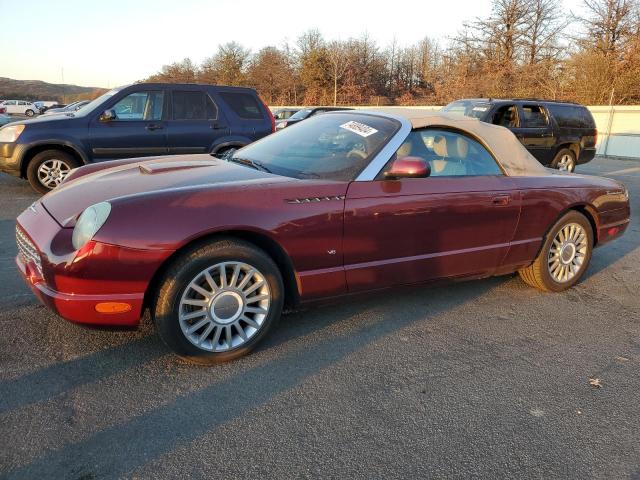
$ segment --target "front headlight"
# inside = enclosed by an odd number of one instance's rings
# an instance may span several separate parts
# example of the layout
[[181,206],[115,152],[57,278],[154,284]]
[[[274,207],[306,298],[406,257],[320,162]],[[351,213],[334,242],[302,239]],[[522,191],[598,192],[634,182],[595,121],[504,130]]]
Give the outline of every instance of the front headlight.
[[109,216],[111,209],[110,203],[106,202],[102,202],[86,208],[80,216],[74,228],[72,236],[72,241],[73,247],[77,250],[83,247],[86,243],[90,241],[93,237],[103,225]]
[[26,126],[22,124],[17,125],[8,125],[0,129],[0,142],[15,142],[19,137]]

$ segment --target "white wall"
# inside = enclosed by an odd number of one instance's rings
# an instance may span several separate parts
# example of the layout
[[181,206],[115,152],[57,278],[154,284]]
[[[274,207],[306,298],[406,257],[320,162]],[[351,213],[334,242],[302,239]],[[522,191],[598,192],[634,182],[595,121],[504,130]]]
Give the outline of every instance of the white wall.
[[[591,112],[595,120],[598,131],[598,137],[597,154],[602,155],[640,159],[640,105],[635,106],[591,106],[587,107]],[[431,110],[439,110],[441,106],[417,106],[412,108]],[[352,108],[364,109],[373,107],[358,106]],[[388,108],[405,108],[403,107],[384,107]],[[275,106],[271,109],[283,108]]]

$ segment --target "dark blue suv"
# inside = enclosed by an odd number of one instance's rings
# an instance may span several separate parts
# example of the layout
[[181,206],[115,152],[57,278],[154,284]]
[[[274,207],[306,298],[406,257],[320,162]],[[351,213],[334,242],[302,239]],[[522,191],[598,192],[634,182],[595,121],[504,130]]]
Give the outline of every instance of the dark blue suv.
[[88,163],[123,158],[176,154],[205,153],[220,155],[248,144],[273,132],[275,123],[272,114],[253,89],[234,87],[187,84],[140,83],[111,90],[73,113],[48,116],[12,123],[0,129],[0,171],[28,179],[33,188],[39,192],[44,193],[60,184],[71,169]]

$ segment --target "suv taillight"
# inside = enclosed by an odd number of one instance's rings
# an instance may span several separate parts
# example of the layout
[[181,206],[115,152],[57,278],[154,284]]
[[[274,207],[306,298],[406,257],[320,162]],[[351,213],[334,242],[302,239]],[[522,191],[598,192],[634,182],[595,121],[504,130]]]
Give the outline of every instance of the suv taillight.
[[6,107],[1,107],[0,105],[0,114],[2,114],[6,113]]
[[271,123],[271,129],[272,133],[276,131],[275,123],[275,119],[271,110],[270,109],[260,97],[258,98],[268,113]]
[[598,144],[597,143],[598,137],[598,131],[596,127],[594,135],[594,145]]

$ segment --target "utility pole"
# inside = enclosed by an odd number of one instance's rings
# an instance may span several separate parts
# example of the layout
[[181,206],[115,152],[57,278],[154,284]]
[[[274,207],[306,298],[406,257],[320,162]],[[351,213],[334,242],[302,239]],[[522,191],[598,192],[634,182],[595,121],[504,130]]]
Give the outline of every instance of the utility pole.
[[61,71],[62,91],[62,103],[65,104],[66,104],[65,98],[65,94],[64,77],[64,71],[63,67],[61,67]]

